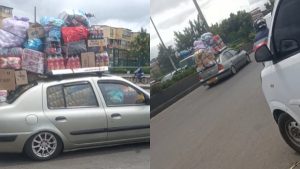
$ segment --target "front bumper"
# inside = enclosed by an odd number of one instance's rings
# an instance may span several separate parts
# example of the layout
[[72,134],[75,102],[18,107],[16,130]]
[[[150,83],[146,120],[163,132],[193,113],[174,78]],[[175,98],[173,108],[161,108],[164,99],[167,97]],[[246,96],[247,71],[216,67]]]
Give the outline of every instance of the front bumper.
[[199,81],[205,85],[209,85],[215,83],[216,83],[220,80],[225,78],[231,75],[231,73],[230,69],[224,69],[223,71],[219,71],[218,74],[215,75],[208,78],[204,80],[201,80]]
[[26,142],[31,135],[29,134],[31,133],[4,133],[0,133],[0,152],[3,153],[21,153]]

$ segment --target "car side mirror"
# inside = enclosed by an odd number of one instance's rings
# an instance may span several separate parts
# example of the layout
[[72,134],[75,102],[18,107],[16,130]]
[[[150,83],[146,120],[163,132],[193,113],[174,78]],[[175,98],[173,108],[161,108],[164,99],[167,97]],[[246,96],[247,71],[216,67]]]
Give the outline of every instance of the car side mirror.
[[273,60],[273,56],[271,52],[267,46],[268,45],[263,45],[257,49],[255,53],[255,58],[256,62],[262,62],[269,61]]

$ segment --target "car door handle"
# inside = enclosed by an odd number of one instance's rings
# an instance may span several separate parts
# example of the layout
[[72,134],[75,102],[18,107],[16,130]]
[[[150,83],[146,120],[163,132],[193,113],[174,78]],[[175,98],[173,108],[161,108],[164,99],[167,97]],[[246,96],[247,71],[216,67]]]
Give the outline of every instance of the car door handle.
[[54,119],[57,121],[66,121],[67,119],[67,118],[63,116],[59,116]]
[[113,113],[115,114],[111,114],[111,118],[116,119],[121,119],[122,115],[121,117],[121,114],[117,113]]

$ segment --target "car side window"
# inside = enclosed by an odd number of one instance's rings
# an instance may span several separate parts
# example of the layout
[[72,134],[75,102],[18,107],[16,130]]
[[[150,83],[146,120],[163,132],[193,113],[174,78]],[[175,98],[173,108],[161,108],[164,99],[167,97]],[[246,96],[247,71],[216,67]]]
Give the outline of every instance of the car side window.
[[145,103],[145,97],[143,93],[134,88],[127,84],[120,82],[100,82],[102,81],[98,82],[98,85],[102,93],[107,106],[117,106],[136,105],[144,105]]
[[94,107],[98,106],[97,100],[91,85],[89,84],[74,84],[76,85],[65,86],[64,89],[66,103],[66,107],[68,108],[77,107]]
[[47,88],[47,98],[48,108],[51,109],[56,109],[65,108],[65,101],[63,91],[63,87],[62,85],[58,85],[56,86],[52,86]]
[[274,24],[273,40],[271,46],[272,53],[276,54],[276,56],[280,58],[278,59],[283,59],[295,52],[297,52],[300,50],[299,46],[300,42],[300,21],[298,15],[298,9],[300,5],[300,1],[298,0],[283,0],[281,3],[277,13],[277,16],[275,20]]
[[227,51],[225,53],[224,51],[223,57],[224,59],[223,60],[225,61],[230,59],[234,56],[232,54]]
[[86,107],[97,107],[98,103],[92,87],[88,82],[83,82],[85,83],[71,83],[53,86],[47,88],[47,98],[48,108],[51,109],[63,109],[67,108]]

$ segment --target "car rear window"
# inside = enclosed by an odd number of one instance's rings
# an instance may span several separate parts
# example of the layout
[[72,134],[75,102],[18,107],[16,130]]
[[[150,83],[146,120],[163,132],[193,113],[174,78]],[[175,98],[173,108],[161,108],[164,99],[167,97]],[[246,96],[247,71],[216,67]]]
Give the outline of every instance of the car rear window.
[[12,103],[16,100],[23,94],[30,89],[36,86],[39,83],[31,83],[29,84],[17,87],[16,90],[9,92],[7,99],[7,101],[6,102],[10,104]]

